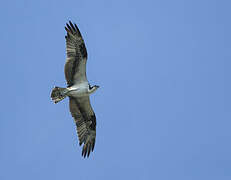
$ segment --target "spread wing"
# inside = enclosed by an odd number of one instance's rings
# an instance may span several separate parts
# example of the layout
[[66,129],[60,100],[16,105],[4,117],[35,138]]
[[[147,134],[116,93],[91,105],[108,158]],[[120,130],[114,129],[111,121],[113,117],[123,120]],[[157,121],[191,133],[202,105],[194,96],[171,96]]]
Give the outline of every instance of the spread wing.
[[65,67],[64,72],[65,70],[65,75],[68,87],[69,87],[76,83],[84,81],[87,81],[86,74],[86,66],[87,56],[87,52],[84,41],[78,28],[76,24],[73,25],[71,21],[70,20],[68,25],[67,23],[65,29],[67,31],[67,35],[65,36],[66,40],[66,53],[67,55]]
[[89,97],[87,95],[86,97],[82,97],[77,99],[72,97],[69,97],[69,101],[70,111],[75,121],[77,128],[77,132],[79,140],[79,144],[81,147],[82,143],[84,143],[82,151],[82,156],[86,157],[86,154],[88,158],[89,156],[91,151],[93,151],[95,145],[96,131],[96,117],[94,112],[91,106]]

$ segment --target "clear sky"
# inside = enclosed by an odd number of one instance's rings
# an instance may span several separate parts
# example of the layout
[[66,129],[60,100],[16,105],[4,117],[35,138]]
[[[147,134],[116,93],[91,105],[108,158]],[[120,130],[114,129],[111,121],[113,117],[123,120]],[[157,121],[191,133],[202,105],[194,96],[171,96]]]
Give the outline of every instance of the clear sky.
[[[0,117],[0,180],[7,180],[21,179],[26,180],[58,180],[71,179],[86,180],[119,179],[149,180],[231,180],[231,87],[230,83],[231,71],[231,44],[230,1],[200,0],[151,0],[133,1],[119,0],[115,1],[101,0],[94,1],[82,0],[49,1],[45,0],[33,1],[25,0],[15,1],[2,1],[0,15],[1,22],[0,35],[1,60],[0,73],[1,90]],[[68,99],[54,105],[50,98],[51,89],[56,85],[65,86],[64,70],[65,56],[65,23],[69,20],[77,23],[83,35],[89,55],[87,67],[87,73],[90,83],[100,85],[100,89],[91,96],[91,101],[97,117],[97,136],[95,149],[88,160],[81,157],[81,149],[78,145],[75,124],[69,112]]]

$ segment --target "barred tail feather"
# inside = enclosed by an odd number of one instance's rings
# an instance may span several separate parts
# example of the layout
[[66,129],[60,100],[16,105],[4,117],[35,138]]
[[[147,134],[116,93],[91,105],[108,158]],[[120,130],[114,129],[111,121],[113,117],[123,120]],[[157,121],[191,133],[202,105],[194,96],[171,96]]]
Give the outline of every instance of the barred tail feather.
[[66,88],[56,87],[52,90],[51,95],[52,101],[55,103],[57,103],[62,100],[68,95],[66,95],[67,89]]

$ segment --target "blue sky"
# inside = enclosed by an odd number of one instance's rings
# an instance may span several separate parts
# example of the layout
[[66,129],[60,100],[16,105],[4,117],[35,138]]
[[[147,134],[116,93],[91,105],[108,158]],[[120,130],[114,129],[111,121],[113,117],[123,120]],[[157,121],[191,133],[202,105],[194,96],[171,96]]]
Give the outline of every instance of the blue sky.
[[[136,1],[119,0],[115,1],[102,0],[92,1],[87,0],[47,1],[43,0],[37,1],[4,1],[1,5],[1,54],[0,79],[2,87],[0,122],[0,180],[22,179],[27,180],[54,179],[58,180],[69,179],[96,179],[173,180],[229,180],[231,176],[231,146],[230,142],[231,134],[230,128],[231,124],[231,87],[230,83],[231,71],[231,46],[230,1],[199,0],[187,1],[180,0]],[[65,86],[64,70],[65,56],[65,23],[69,20],[77,23],[83,35],[87,48],[89,57],[87,67],[87,72],[90,83],[100,85],[100,89],[90,97],[97,117],[97,137],[95,149],[89,159],[82,159],[74,122],[69,112],[68,99],[54,105],[50,99],[50,91],[55,85]]]

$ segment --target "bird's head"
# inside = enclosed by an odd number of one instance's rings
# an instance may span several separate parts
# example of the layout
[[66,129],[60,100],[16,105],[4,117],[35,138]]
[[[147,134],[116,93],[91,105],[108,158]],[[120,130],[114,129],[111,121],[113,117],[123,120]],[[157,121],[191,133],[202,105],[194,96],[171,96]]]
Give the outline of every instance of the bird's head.
[[96,89],[97,89],[101,86],[96,85],[92,86]]
[[89,90],[90,94],[96,91],[100,86],[96,85],[92,86],[89,85]]

